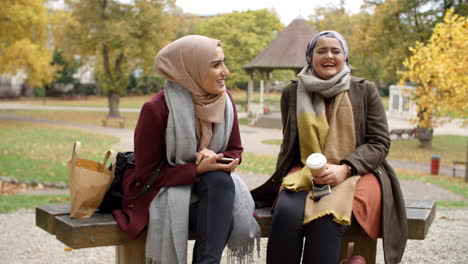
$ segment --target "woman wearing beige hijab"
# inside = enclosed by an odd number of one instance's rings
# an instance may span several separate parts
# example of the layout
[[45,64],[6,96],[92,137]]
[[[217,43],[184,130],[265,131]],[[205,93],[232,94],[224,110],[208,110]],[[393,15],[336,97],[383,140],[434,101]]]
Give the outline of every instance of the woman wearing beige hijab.
[[[198,233],[194,249],[193,263],[219,263],[225,244],[240,258],[248,256],[252,248],[253,238],[259,234],[259,228],[253,216],[253,201],[244,183],[234,172],[241,159],[242,148],[235,105],[231,95],[226,89],[225,80],[229,75],[220,41],[202,36],[191,35],[181,38],[168,45],[157,54],[155,63],[156,71],[167,80],[164,89],[143,105],[134,134],[135,169],[127,172],[123,184],[123,192],[129,196],[137,194],[152,175],[154,170],[162,161],[166,162],[162,167],[154,185],[145,195],[136,201],[124,201],[123,209],[113,212],[122,230],[135,240],[147,227],[146,250],[147,263],[186,263],[187,242],[189,229]],[[248,208],[247,213],[238,212],[239,207]]]

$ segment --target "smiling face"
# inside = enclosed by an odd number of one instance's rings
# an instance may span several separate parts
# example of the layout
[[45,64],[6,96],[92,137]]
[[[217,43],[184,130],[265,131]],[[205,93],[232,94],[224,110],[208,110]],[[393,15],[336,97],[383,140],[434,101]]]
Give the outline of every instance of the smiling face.
[[216,49],[214,58],[210,62],[209,68],[205,76],[205,78],[202,84],[202,89],[206,92],[214,95],[223,93],[226,89],[225,84],[225,78],[230,74],[224,63],[225,59],[223,50],[219,45]]
[[343,49],[340,43],[337,39],[329,37],[323,37],[317,41],[312,54],[312,66],[315,72],[319,78],[327,80],[331,78],[340,72],[343,68],[345,61]]

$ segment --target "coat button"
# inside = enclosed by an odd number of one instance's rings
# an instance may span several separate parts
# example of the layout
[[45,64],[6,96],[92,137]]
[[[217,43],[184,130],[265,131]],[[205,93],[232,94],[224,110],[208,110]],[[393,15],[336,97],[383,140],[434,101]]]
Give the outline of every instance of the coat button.
[[142,184],[140,182],[136,182],[135,185],[137,187],[138,187]]
[[126,207],[131,208],[135,207],[134,206],[134,204],[130,204]]

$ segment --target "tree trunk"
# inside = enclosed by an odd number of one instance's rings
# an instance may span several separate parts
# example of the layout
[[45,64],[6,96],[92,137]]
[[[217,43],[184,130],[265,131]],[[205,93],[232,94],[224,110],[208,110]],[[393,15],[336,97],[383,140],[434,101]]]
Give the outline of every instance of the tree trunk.
[[416,137],[420,142],[422,147],[425,148],[432,148],[433,129],[431,128],[424,128],[418,127],[420,128],[416,128]]
[[465,160],[465,182],[468,182],[468,143],[466,147],[467,152]]
[[119,111],[120,96],[118,92],[113,91],[109,91],[108,96],[108,100],[109,112],[108,117],[121,117]]

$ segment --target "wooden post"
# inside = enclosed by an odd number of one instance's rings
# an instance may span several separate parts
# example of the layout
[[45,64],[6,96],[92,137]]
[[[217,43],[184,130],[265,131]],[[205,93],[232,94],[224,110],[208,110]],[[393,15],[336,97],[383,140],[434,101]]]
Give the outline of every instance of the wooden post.
[[264,112],[264,80],[262,80],[264,79],[260,80],[260,107],[262,110],[262,115]]
[[145,246],[146,242],[145,239],[139,239],[137,240],[133,240],[125,244],[116,246],[116,264],[146,264],[145,250]]
[[251,77],[248,82],[248,86],[247,101],[247,105],[249,114],[252,109],[253,93],[253,80]]
[[467,139],[467,143],[466,148],[467,152],[465,160],[465,182],[468,182],[468,137]]

